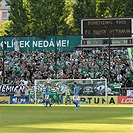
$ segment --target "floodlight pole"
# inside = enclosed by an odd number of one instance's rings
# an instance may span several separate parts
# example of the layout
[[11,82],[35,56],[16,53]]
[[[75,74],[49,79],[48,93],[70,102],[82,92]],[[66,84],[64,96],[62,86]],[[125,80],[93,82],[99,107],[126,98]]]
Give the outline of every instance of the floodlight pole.
[[133,19],[133,0],[132,1],[131,8],[131,13]]
[[110,55],[111,57],[110,51],[111,53],[110,47],[111,43],[110,34],[109,36],[109,49],[108,47],[109,51],[109,75],[108,82],[110,82],[111,69],[111,64]]
[[58,24],[56,22],[55,27],[55,60],[54,58],[55,64],[55,77],[57,80],[57,42],[58,30]]
[[4,45],[6,45],[4,41],[4,37],[3,36],[3,40],[2,43],[3,41],[2,52],[3,52],[2,57],[2,61],[3,59],[2,64],[2,82],[4,85],[5,81],[5,77],[4,72],[5,72],[4,67],[4,59],[6,46]]

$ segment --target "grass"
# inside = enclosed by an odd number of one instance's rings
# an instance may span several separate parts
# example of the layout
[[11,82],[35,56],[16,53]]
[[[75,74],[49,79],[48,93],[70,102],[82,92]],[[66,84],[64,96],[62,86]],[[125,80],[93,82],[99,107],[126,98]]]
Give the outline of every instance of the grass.
[[45,108],[45,107],[41,105],[37,106],[29,105],[28,106],[20,105],[12,106],[14,105],[0,105],[0,133],[129,133],[133,132],[133,106],[131,105],[81,105],[80,109],[78,110],[74,110],[74,105],[69,106],[63,105],[49,107]]

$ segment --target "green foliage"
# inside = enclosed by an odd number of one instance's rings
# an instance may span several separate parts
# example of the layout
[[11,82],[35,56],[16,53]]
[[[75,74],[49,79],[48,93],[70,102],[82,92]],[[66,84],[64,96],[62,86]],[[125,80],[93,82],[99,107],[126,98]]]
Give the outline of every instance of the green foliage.
[[10,26],[10,30],[12,34],[13,32],[13,35],[18,36],[24,36],[29,34],[28,29],[28,25],[27,27],[28,23],[28,14],[26,6],[25,7],[26,3],[25,4],[26,0],[7,0],[7,5],[11,7],[10,8],[9,14],[10,12],[9,20],[13,21],[12,22]]
[[73,32],[76,34],[80,34],[81,20],[81,19],[86,18],[96,18],[96,2],[93,1],[95,0],[79,0],[75,1],[75,2],[73,6],[74,14],[73,13],[74,21],[74,27]]
[[57,0],[59,1],[53,0],[55,1],[47,0],[37,0],[33,2],[33,0],[29,0],[30,9],[31,21],[32,29],[32,33],[30,34],[35,35],[41,35],[39,36],[47,35],[51,35],[55,34],[55,24],[57,23],[58,25],[62,25],[62,22],[61,17],[63,14],[63,10],[65,2],[62,0]]
[[10,30],[9,32],[10,28],[10,24],[11,26],[12,21],[11,21],[7,20],[9,21],[3,22],[0,26],[0,36],[5,36],[9,35],[9,34]]
[[75,0],[65,0],[64,14],[63,14],[62,18],[64,21],[66,25],[64,25],[64,29],[63,34],[73,34],[73,31],[72,33],[74,26],[74,21],[73,14],[74,10],[73,9],[73,5],[75,2]]
[[58,34],[62,35],[67,34],[67,35],[74,34],[72,35],[80,34],[81,24],[81,19],[86,18],[99,18],[120,17],[131,17],[133,14],[133,4],[132,0],[5,0],[7,1],[7,5],[11,7],[10,8],[9,14],[10,13],[9,19],[11,22],[8,26],[7,30],[0,32],[4,32],[2,34],[10,35],[15,36],[37,36],[54,35],[55,33],[55,24],[58,24]]
[[11,8],[10,12],[9,10],[10,15],[9,19],[13,21],[13,22],[10,27],[12,32],[16,35],[22,35],[20,36],[29,35],[37,35],[41,36],[48,35],[53,35],[54,33],[54,31],[55,23],[59,24],[57,25],[61,25],[63,24],[63,20],[62,22],[61,18],[63,14],[63,9],[65,5],[65,1],[63,0],[41,0],[7,0],[7,6],[8,4]]
[[132,2],[131,0],[104,0],[101,2],[97,2],[97,16],[98,18],[102,18],[117,17],[131,17],[132,15],[132,5],[133,7]]

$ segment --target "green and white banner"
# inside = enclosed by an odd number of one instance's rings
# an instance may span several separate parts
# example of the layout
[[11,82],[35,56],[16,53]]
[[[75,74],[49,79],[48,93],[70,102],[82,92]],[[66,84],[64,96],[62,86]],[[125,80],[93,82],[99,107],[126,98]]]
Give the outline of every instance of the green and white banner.
[[62,91],[62,94],[64,94],[68,84],[69,84],[72,91],[73,93],[74,87],[73,83],[76,82],[77,82],[77,84],[79,88],[79,95],[82,96],[105,96],[105,89],[106,83],[104,79],[95,79],[91,80],[83,79],[58,79],[56,80],[36,80],[35,83],[36,81],[36,86],[40,85],[41,83],[42,85],[46,82],[48,82],[50,86],[51,85],[53,84],[56,85],[58,84]]
[[21,52],[28,51],[36,51],[34,50],[42,51],[51,50],[49,51],[54,51],[56,46],[57,46],[57,49],[61,51],[71,51],[75,50],[75,47],[79,45],[81,41],[81,37],[79,36],[50,36],[40,37],[36,37],[32,36],[34,37],[4,37],[4,40],[2,36],[0,39],[0,49],[1,51],[3,46],[3,42],[5,43],[7,48],[6,47],[6,51],[14,51],[16,46],[17,48],[18,46],[18,48]]

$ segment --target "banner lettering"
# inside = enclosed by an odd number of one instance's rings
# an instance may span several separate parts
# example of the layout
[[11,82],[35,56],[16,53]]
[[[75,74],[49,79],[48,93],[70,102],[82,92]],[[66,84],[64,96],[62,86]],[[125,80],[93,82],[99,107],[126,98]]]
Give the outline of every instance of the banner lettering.
[[[14,95],[14,93],[16,89],[18,86],[16,85],[2,84],[0,84],[0,96],[7,96]],[[25,86],[19,86],[20,88],[20,90],[23,94],[24,92],[24,90]]]

